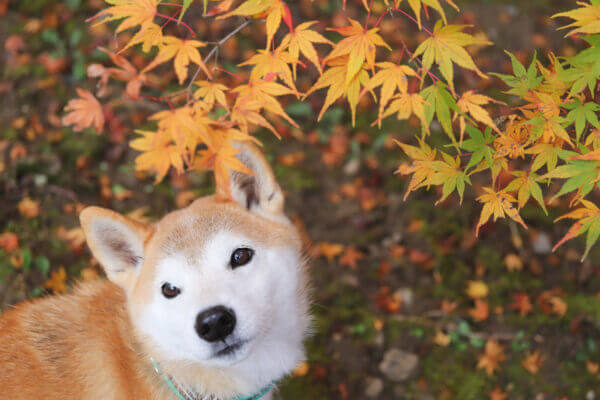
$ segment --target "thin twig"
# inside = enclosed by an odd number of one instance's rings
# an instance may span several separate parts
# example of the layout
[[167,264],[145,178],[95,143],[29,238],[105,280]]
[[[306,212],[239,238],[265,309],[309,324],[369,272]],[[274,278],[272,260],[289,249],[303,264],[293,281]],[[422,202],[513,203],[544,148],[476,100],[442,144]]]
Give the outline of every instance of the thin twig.
[[[213,57],[221,46],[249,24],[250,24],[251,20],[247,19],[241,24],[223,38],[217,42],[215,46],[211,50],[203,60],[205,64]],[[187,88],[188,93],[190,93],[193,84],[197,78],[202,69],[199,65],[191,79],[189,84]]]

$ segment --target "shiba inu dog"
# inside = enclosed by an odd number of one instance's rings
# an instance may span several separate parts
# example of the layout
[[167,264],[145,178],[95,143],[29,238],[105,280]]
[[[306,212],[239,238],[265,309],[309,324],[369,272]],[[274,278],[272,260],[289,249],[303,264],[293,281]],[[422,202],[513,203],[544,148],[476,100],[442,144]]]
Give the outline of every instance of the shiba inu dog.
[[105,270],[108,279],[82,284],[69,294],[27,302],[5,312],[0,318],[0,399],[153,399],[157,400],[242,399],[271,399],[274,383],[293,369],[304,357],[302,342],[309,326],[307,276],[303,266],[300,235],[283,213],[284,197],[269,165],[260,152],[251,145],[239,144],[243,151],[236,156],[255,176],[233,172],[231,178],[232,200],[216,195],[200,198],[186,208],[172,212],[153,225],[142,224],[110,210],[94,207],[83,209],[80,218],[90,249]]

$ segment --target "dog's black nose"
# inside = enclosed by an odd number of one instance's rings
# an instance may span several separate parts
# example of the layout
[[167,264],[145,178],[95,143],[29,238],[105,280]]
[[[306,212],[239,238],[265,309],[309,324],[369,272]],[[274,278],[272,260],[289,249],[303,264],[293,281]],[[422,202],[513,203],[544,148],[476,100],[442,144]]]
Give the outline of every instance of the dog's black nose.
[[236,324],[236,318],[234,312],[230,309],[220,305],[208,309],[198,314],[195,326],[196,331],[201,338],[209,342],[212,342],[224,339],[233,332]]

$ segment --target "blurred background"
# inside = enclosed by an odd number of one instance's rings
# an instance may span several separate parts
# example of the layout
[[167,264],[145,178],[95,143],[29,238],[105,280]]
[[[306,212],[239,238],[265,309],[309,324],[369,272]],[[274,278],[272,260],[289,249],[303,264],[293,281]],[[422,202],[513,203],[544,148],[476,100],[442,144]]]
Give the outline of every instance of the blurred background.
[[[505,220],[485,225],[477,239],[473,232],[481,207],[468,195],[461,206],[455,196],[434,207],[440,193],[420,191],[403,201],[406,181],[393,173],[404,157],[392,139],[414,144],[419,121],[388,121],[380,129],[369,125],[376,119],[376,108],[365,95],[359,106],[356,128],[351,127],[347,105],[337,102],[318,124],[314,119],[324,100],[324,92],[317,92],[303,102],[286,98],[286,111],[300,124],[300,130],[283,122],[275,126],[284,138],[279,141],[266,131],[257,134],[287,196],[287,213],[301,229],[312,257],[310,268],[314,284],[314,336],[307,341],[308,359],[280,386],[282,399],[537,399],[600,399],[600,286],[597,248],[581,263],[583,240],[573,240],[552,254],[551,249],[569,226],[552,222],[568,208],[557,204],[546,217],[537,206],[521,210],[529,231]],[[106,4],[100,0],[0,0],[0,223],[0,309],[29,298],[67,291],[78,280],[102,279],[101,269],[90,257],[76,214],[86,205],[101,205],[149,222],[214,190],[211,173],[170,174],[160,184],[134,170],[135,151],[128,147],[134,129],[145,127],[147,116],[159,110],[154,102],[127,104],[105,115],[107,127],[102,135],[90,130],[78,133],[61,126],[63,108],[79,86],[94,91],[95,82],[85,76],[88,64],[109,62],[100,47],[114,48],[115,38],[111,27],[85,23]],[[472,33],[495,44],[472,53],[484,72],[512,72],[505,48],[528,64],[535,49],[543,60],[549,51],[570,56],[581,43],[563,37],[550,15],[575,7],[575,1],[541,0],[457,1],[461,14],[448,10],[451,22],[474,25]],[[330,27],[346,25],[347,17],[364,18],[359,0],[342,9],[341,1],[301,0],[289,3],[296,22],[317,19]],[[264,44],[264,26],[257,21],[223,46],[219,57],[225,68],[240,75],[248,72],[235,66]],[[200,2],[189,10],[186,19],[204,41],[217,41],[233,29],[230,20],[203,19]],[[391,46],[405,41],[412,48],[423,39],[410,21],[397,15],[381,22],[382,35]],[[502,98],[503,84],[495,78],[482,80],[463,70],[457,72],[457,92],[473,89]],[[317,76],[315,68],[297,83],[300,91],[306,91]],[[129,57],[142,66],[148,61],[140,54]],[[164,76],[164,82],[175,82],[172,76]],[[438,126],[433,133],[443,139]]]

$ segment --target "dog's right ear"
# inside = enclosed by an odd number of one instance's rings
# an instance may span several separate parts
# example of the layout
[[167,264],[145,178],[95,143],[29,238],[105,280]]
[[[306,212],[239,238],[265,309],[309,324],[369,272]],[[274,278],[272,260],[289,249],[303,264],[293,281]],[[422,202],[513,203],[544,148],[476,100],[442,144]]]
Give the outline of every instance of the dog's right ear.
[[145,244],[152,235],[154,230],[151,226],[141,223],[111,210],[98,207],[87,207],[80,213],[80,221],[86,237],[87,242],[94,256],[103,267],[109,279],[127,291],[134,283],[137,272],[143,261]]

